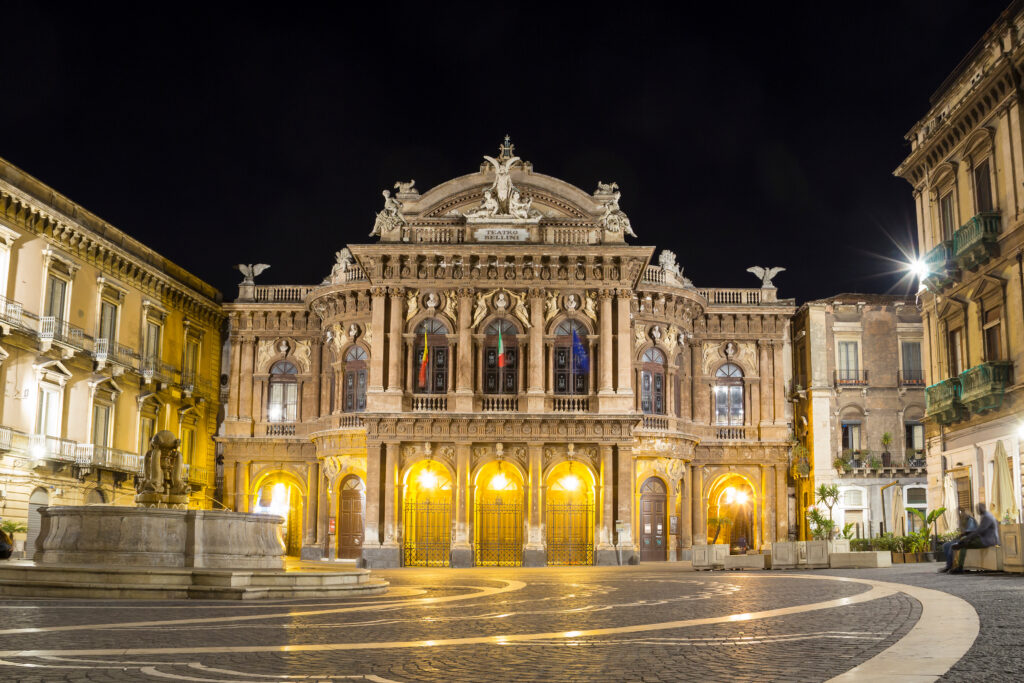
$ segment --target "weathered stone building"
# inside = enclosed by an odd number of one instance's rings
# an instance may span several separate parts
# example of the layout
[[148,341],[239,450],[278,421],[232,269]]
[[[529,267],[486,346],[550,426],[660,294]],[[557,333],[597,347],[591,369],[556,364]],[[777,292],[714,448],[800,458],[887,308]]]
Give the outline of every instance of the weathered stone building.
[[895,173],[912,184],[917,216],[919,246],[922,256],[920,302],[925,329],[926,437],[928,444],[928,479],[931,506],[971,507],[978,502],[995,503],[997,517],[1019,520],[1021,506],[1020,451],[1024,436],[1024,196],[1024,150],[1021,75],[1024,70],[1024,3],[1014,1],[934,93],[928,113],[905,135],[912,149]]
[[[914,297],[857,293],[839,295],[803,304],[793,318],[795,436],[808,452],[807,478],[800,478],[801,513],[814,502],[812,489],[819,484],[838,485],[841,497],[833,515],[840,531],[847,522],[855,525],[852,530],[857,537],[872,537],[883,531],[916,530],[918,518],[906,512],[905,507],[927,506],[924,446],[924,378],[922,367],[923,328]],[[904,504],[893,504],[898,490]],[[808,533],[801,519],[801,539]]]
[[0,384],[4,388],[0,408],[0,517],[28,524],[27,548],[30,555],[39,526],[39,506],[102,503],[132,506],[134,476],[151,437],[160,430],[171,430],[180,440],[192,489],[190,507],[210,507],[215,471],[213,436],[218,424],[222,310],[219,291],[4,160],[0,160]]
[[704,289],[693,286],[666,250],[652,266],[655,248],[626,244],[633,228],[620,206],[618,185],[601,183],[593,194],[545,175],[514,155],[507,138],[497,158],[486,158],[478,172],[450,180],[420,195],[412,183],[397,183],[372,231],[378,242],[342,248],[330,276],[318,285],[257,285],[247,276],[236,301],[225,306],[230,322],[228,404],[223,436],[225,501],[240,511],[275,509],[288,515],[288,551],[308,557],[357,557],[369,565],[610,564],[684,558],[692,544],[706,543],[709,535],[758,548],[790,534],[789,462],[791,411],[786,392],[792,356],[788,339],[793,300],[778,300],[768,272],[759,289]]

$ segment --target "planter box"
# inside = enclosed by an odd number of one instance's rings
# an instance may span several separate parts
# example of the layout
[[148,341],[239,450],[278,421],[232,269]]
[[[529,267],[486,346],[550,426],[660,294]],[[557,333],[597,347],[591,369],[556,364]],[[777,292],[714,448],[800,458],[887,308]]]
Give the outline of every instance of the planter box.
[[896,564],[896,563],[900,564],[904,564],[904,554],[899,552],[891,551],[891,559],[892,563]]
[[828,568],[829,541],[820,541],[799,541],[777,542],[772,544],[771,557],[771,569],[812,568]]
[[1024,524],[1000,524],[1000,541],[1003,554],[1003,571],[1017,573],[1024,573],[1024,547],[1021,542],[1024,538]]
[[808,568],[827,568],[829,565],[829,541],[822,540],[818,541],[804,541],[805,546],[804,563]]
[[770,553],[770,563],[769,565],[771,569],[792,569],[797,567],[800,561],[800,551],[798,547],[803,545],[803,542],[785,541],[772,543]]
[[830,568],[871,568],[890,567],[892,564],[892,553],[888,551],[860,551],[856,552],[842,552],[829,554]]
[[830,554],[833,553],[847,553],[851,552],[850,543],[849,539],[836,539],[829,542],[828,550]]
[[724,566],[724,558],[728,555],[729,549],[727,544],[717,544],[713,545],[694,545],[692,548],[692,565],[694,569],[706,569],[720,568]]
[[746,554],[744,555],[728,555],[724,557],[724,569],[729,570],[755,569],[762,570],[766,568],[765,560],[765,556],[760,554]]
[[971,571],[1003,571],[1003,555],[1001,546],[992,546],[992,547],[977,549],[967,549],[963,569]]

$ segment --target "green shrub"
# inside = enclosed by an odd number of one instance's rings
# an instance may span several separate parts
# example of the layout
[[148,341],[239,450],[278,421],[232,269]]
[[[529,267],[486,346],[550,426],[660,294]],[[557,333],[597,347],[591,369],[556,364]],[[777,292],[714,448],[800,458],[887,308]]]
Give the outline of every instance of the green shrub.
[[858,538],[850,540],[851,551],[870,551],[872,548],[872,542],[870,539]]

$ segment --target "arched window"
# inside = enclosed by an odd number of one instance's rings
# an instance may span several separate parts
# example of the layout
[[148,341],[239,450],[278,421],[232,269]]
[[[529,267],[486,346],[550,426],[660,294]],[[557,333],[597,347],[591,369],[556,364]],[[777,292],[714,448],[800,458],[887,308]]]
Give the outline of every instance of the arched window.
[[267,416],[269,422],[294,422],[297,418],[297,369],[292,363],[285,361],[279,361],[270,368],[269,397]]
[[517,394],[518,352],[516,337],[518,330],[510,321],[498,319],[488,325],[485,330],[484,363],[484,394]]
[[414,392],[424,394],[442,394],[447,392],[449,364],[447,340],[448,328],[437,319],[429,318],[422,321],[415,329],[414,362]]
[[359,346],[353,346],[345,353],[344,380],[343,412],[361,412],[366,410],[366,392],[368,377],[368,370],[366,361],[368,356],[365,350]]
[[[558,324],[555,330],[556,340],[554,350],[554,381],[556,394],[587,394],[590,361],[586,348],[585,340],[588,333],[585,327],[576,320],[568,319]],[[574,344],[574,336],[582,343]]]
[[658,349],[653,347],[646,350],[642,357],[641,382],[641,409],[646,414],[665,414],[665,355]]
[[719,425],[742,425],[744,421],[743,408],[744,403],[743,390],[743,372],[736,364],[728,363],[718,369],[714,388],[715,410],[715,422]]

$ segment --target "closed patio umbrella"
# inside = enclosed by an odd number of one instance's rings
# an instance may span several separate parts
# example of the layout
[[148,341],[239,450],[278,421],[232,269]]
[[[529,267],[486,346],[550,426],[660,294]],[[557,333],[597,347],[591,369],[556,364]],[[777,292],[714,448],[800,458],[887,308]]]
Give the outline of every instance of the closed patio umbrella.
[[891,501],[892,502],[891,515],[891,530],[894,535],[899,536],[906,535],[906,516],[904,508],[904,498],[902,488],[898,484],[894,489]]
[[996,445],[994,457],[994,470],[990,510],[994,517],[1001,522],[1008,517],[1012,520],[1017,520],[1017,507],[1014,495],[1010,470],[1009,459],[1001,439]]
[[958,499],[952,474],[947,472],[944,479],[943,494],[943,506],[946,509],[941,518],[945,528],[942,533],[947,533],[959,531],[958,504]]

